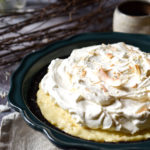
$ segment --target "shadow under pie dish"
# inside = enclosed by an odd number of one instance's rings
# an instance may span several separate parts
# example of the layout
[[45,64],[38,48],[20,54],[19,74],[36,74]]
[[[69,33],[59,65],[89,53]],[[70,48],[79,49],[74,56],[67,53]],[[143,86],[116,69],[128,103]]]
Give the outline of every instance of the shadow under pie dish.
[[[58,58],[65,58],[69,56],[72,50],[84,47],[101,44],[102,43],[108,44],[109,43],[125,42],[125,43],[139,47],[142,50],[148,52],[149,46],[150,46],[149,41],[150,40],[149,36],[114,33],[90,33],[78,35],[67,40],[61,41],[53,44],[38,52],[31,54],[24,59],[20,66],[14,74],[12,78],[12,82],[11,89],[9,95],[9,100],[11,105],[21,112],[25,120],[33,127],[45,133],[51,141],[55,143],[58,146],[65,148],[89,149],[113,149],[111,148],[118,149],[128,149],[132,148],[141,149],[146,148],[150,145],[149,140],[136,142],[124,142],[120,143],[100,142],[100,143],[71,136],[58,129],[46,121],[42,116],[38,107],[36,103],[36,91],[37,93],[39,83],[42,77],[46,74],[47,70],[47,66],[53,59]],[[46,67],[45,71],[41,70]],[[39,79],[35,78],[38,77]]]

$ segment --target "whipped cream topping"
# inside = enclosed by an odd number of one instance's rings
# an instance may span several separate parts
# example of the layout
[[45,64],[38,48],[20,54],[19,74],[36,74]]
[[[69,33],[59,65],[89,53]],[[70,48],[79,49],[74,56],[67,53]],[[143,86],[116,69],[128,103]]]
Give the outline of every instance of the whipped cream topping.
[[68,58],[64,59],[58,59],[52,60],[48,68],[48,72],[43,78],[41,82],[41,87],[45,93],[49,93],[51,97],[53,97],[58,105],[69,112],[76,122],[93,129],[101,128],[101,129],[117,131],[126,132],[133,134],[139,131],[150,127],[150,54],[140,51],[139,48],[121,42],[119,43],[111,44],[105,45],[105,44],[87,47],[73,50],[71,54]]

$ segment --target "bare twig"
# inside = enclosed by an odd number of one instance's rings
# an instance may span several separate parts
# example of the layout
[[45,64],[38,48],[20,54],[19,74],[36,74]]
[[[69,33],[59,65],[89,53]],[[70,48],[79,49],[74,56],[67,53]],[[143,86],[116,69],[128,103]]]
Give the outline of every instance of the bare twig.
[[[112,3],[112,0],[81,0],[66,0],[59,0],[54,3],[49,5],[44,8],[30,12],[27,11],[19,13],[17,12],[11,12],[10,14],[0,15],[0,22],[8,18],[24,17],[26,18],[22,21],[14,23],[9,23],[6,25],[0,27],[0,68],[7,65],[15,63],[21,60],[25,55],[42,47],[50,43],[73,35],[79,33],[89,31],[95,32],[100,31],[106,31],[111,30],[111,22],[109,21],[112,16],[113,11],[119,0],[114,0]],[[52,25],[48,25],[43,28],[37,28],[37,27],[33,30],[29,30],[25,33],[20,32],[22,30],[30,25],[37,24],[43,23],[50,21],[58,17],[66,17],[62,22],[56,23]],[[95,28],[96,24],[100,26],[99,28]],[[11,33],[13,36],[6,36]]]

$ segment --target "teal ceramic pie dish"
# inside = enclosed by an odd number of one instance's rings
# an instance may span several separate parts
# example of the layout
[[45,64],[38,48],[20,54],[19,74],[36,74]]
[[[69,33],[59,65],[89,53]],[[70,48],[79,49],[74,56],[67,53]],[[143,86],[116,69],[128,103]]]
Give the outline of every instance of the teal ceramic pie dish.
[[130,142],[108,143],[99,143],[91,141],[85,140],[71,136],[58,129],[49,123],[43,118],[35,101],[36,97],[36,92],[38,88],[38,84],[43,75],[46,73],[46,68],[49,63],[54,59],[59,57],[60,58],[68,57],[73,49],[97,44],[106,43],[104,44],[119,42],[124,42],[132,45],[137,46],[142,50],[146,52],[150,52],[150,36],[148,35],[129,34],[117,33],[87,33],[83,34],[79,34],[66,40],[59,41],[48,46],[36,52],[32,53],[25,57],[18,68],[13,74],[11,80],[11,86],[10,91],[8,96],[8,100],[11,107],[20,112],[25,121],[33,128],[41,132],[46,135],[49,140],[59,147],[66,149],[78,149],[85,150],[83,149],[92,150],[121,150],[119,149],[126,150],[148,150],[150,146],[150,140],[141,141],[137,142]]

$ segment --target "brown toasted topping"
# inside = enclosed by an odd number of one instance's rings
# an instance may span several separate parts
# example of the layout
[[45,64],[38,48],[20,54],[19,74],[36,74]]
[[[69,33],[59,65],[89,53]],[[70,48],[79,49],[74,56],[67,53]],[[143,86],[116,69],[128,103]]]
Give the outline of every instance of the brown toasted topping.
[[110,59],[114,58],[113,57],[112,53],[107,53],[106,56]]
[[115,64],[111,64],[110,67],[113,67],[114,65]]
[[121,72],[118,72],[117,74],[118,78],[121,74]]
[[107,74],[107,70],[106,72],[103,68],[100,68],[99,71],[99,79],[105,82],[109,82],[112,86],[120,86],[121,82],[119,79],[115,79],[111,77]]
[[150,75],[150,70],[147,70],[146,75],[148,78]]
[[77,99],[76,101],[79,102],[85,100],[85,98],[84,97],[80,95]]
[[131,66],[128,67],[131,69],[133,69],[133,67]]
[[119,79],[119,78],[121,74],[122,73],[116,72],[118,73],[114,72],[113,75],[114,73],[113,80],[115,80]]
[[99,82],[95,82],[92,84],[98,84],[102,81],[97,81]]
[[102,80],[108,80],[106,79],[114,80],[110,77],[109,77],[107,73],[109,71],[106,71],[102,68],[99,69],[100,76]]
[[85,88],[86,91],[90,92],[89,88]]
[[132,66],[129,66],[130,72],[133,73],[134,73],[135,70],[134,69]]
[[81,79],[78,81],[80,84],[84,84],[85,81]]
[[148,110],[147,105],[145,105],[141,107],[136,113],[136,114],[141,113]]
[[72,73],[71,75],[68,71],[67,74],[68,75],[70,80],[72,79]]
[[89,52],[89,54],[94,56],[98,56],[99,55],[95,52]]
[[101,85],[101,89],[102,88],[104,92],[108,92],[108,91],[104,85]]
[[86,73],[86,71],[84,70],[82,70],[82,77],[85,77]]
[[132,70],[134,68],[131,66],[129,66],[129,69]]
[[110,78],[106,72],[103,68],[100,68],[99,71],[100,74],[102,79],[105,80],[109,78]]
[[141,75],[141,71],[140,66],[136,64],[135,66],[135,70],[138,75]]
[[150,66],[150,59],[146,59],[147,62]]
[[138,84],[136,84],[131,88],[137,88]]

